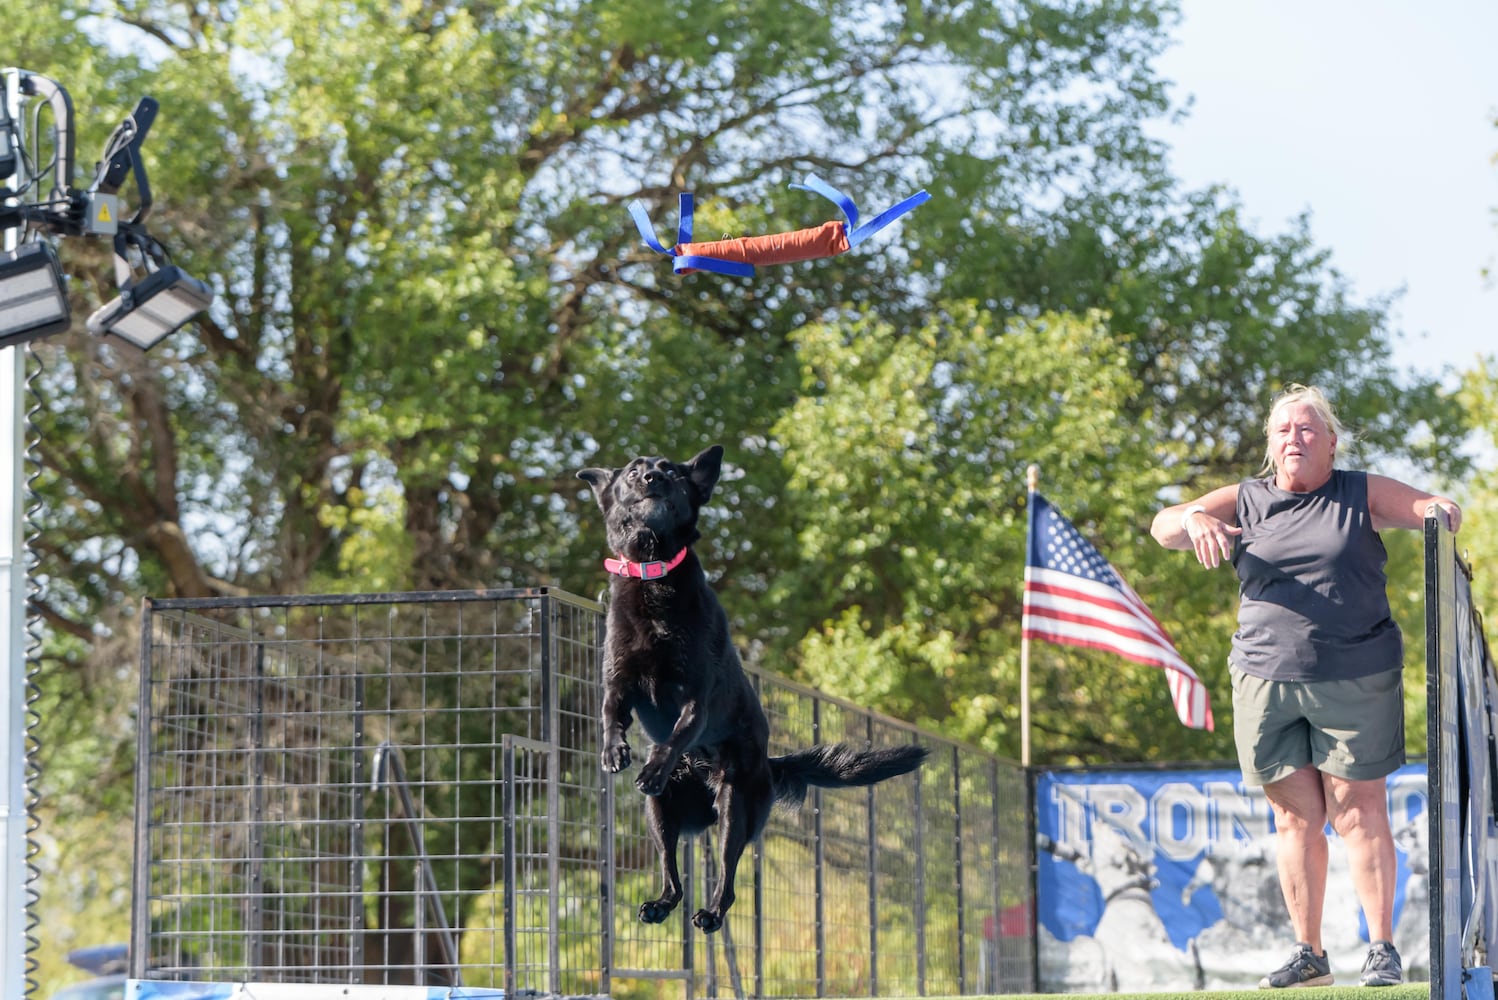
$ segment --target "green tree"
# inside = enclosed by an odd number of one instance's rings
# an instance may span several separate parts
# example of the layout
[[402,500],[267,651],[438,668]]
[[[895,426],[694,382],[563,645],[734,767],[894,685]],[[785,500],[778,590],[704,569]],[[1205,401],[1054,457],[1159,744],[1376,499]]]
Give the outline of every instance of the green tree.
[[[846,2],[821,10],[773,1],[665,13],[639,0],[573,6],[531,2],[498,7],[293,3],[198,9],[144,2],[114,9],[112,39],[151,42],[148,61],[115,58],[97,75],[69,73],[82,110],[129,104],[120,96],[149,88],[164,107],[148,150],[160,197],[159,226],[190,271],[213,275],[222,299],[209,320],[143,363],[85,343],[61,360],[53,383],[125,417],[70,426],[49,461],[85,516],[58,525],[57,557],[96,537],[154,594],[343,588],[352,579],[423,588],[577,578],[593,519],[567,475],[598,451],[685,450],[707,437],[760,441],[795,391],[786,338],[797,326],[850,305],[875,304],[902,327],[919,318],[968,204],[1055,188],[1075,173],[1078,147],[1121,164],[1138,160],[1138,121],[1163,109],[1163,92],[1148,68],[1170,8],[1054,9],[1038,4],[904,6]],[[636,243],[621,209],[634,196],[666,209],[678,190],[693,190],[704,207],[698,225],[741,233],[799,227],[831,208],[784,186],[813,170],[855,193],[868,212],[929,181],[940,195],[925,239],[918,215],[902,225],[910,250],[890,241],[823,266],[767,272],[754,282],[679,281]],[[779,474],[746,456],[748,497],[774,495]],[[59,592],[58,615],[84,620],[92,594]],[[43,69],[67,66],[48,57],[55,28],[43,22],[32,42]],[[1085,104],[1064,95],[1079,80],[1100,98]],[[97,32],[101,23],[64,4],[78,23]],[[130,582],[101,563],[99,581]]]
[[[792,473],[785,497],[796,520],[800,560],[777,580],[772,603],[797,639],[808,609],[819,609],[799,651],[810,681],[827,690],[950,730],[992,750],[1018,757],[1020,746],[1019,623],[1026,540],[1026,471],[1031,462],[1043,473],[1040,488],[1137,586],[1156,591],[1175,574],[1138,526],[1170,478],[1156,458],[1160,428],[1132,416],[1139,388],[1126,345],[1102,317],[1053,314],[1005,323],[970,305],[952,310],[904,337],[873,319],[852,326],[807,328],[798,339],[804,392],[775,430]],[[1039,759],[1199,759],[1222,756],[1224,738],[1186,730],[1175,723],[1162,672],[1079,651],[1036,644],[1032,651],[1032,719]],[[1218,649],[1225,633],[1181,637],[1186,655]],[[1225,597],[1218,585],[1193,588]]]
[[1470,478],[1465,490],[1456,497],[1463,504],[1463,525],[1457,537],[1457,549],[1467,560],[1473,571],[1472,586],[1474,605],[1492,621],[1498,613],[1498,356],[1489,355],[1479,360],[1475,367],[1464,373],[1459,397],[1473,423],[1475,444],[1488,457]]
[[[1167,106],[1152,64],[1176,15],[1171,5],[1092,6],[840,3],[823,10],[765,0],[665,12],[640,0],[465,6],[290,2],[241,7],[134,3],[100,11],[64,2],[28,23],[20,61],[67,79],[80,109],[80,148],[97,141],[143,91],[163,103],[147,152],[160,204],[153,225],[190,272],[212,276],[221,298],[209,317],[146,358],[76,337],[65,352],[45,348],[41,555],[49,583],[41,609],[58,628],[86,640],[102,608],[137,596],[554,583],[587,593],[600,585],[598,516],[571,470],[645,451],[680,455],[723,440],[735,469],[711,515],[710,556],[742,631],[793,662],[801,639],[867,597],[784,585],[818,571],[796,543],[805,509],[778,500],[811,474],[800,459],[841,445],[780,441],[803,402],[812,329],[849,337],[875,316],[896,342],[975,305],[996,334],[961,357],[974,386],[1030,363],[1011,331],[1046,316],[1098,316],[1134,380],[1113,419],[1152,435],[1138,462],[1144,482],[1191,491],[1253,469],[1267,394],[1289,378],[1329,383],[1372,449],[1451,467],[1460,412],[1432,381],[1404,381],[1388,362],[1386,302],[1353,303],[1305,224],[1278,238],[1247,232],[1230,193],[1180,191],[1140,126]],[[869,213],[923,184],[936,196],[890,234],[837,259],[765,271],[752,281],[673,277],[663,260],[639,247],[622,205],[640,196],[668,230],[676,192],[697,193],[700,232],[761,232],[805,226],[831,208],[785,185],[814,170],[853,193]],[[888,582],[880,622],[958,592],[929,595],[900,577]],[[1168,573],[1163,605],[1183,622],[1215,611]],[[1048,483],[1095,476],[1103,458],[1081,450],[1046,466]],[[1130,486],[1128,532],[1100,523],[1102,546],[1146,525],[1154,494]],[[78,289],[82,313],[111,292],[95,281]],[[1025,454],[1008,455],[1010,517]],[[96,248],[78,247],[78,269],[103,262]],[[985,628],[1014,613],[1011,599],[987,616]],[[941,511],[940,499],[922,495],[913,510]],[[1424,414],[1413,433],[1392,415]],[[879,530],[901,535],[893,509]]]

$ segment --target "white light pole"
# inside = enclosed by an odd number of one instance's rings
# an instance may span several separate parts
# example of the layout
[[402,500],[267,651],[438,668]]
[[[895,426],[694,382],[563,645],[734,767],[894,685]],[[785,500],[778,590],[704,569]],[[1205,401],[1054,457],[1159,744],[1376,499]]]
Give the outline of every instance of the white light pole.
[[24,384],[25,358],[22,347],[0,348],[0,376],[5,382],[0,397],[0,476],[10,480],[0,484],[0,598],[0,636],[6,656],[7,676],[0,694],[0,714],[4,720],[3,747],[0,751],[5,783],[4,799],[0,806],[0,854],[4,867],[4,898],[0,921],[0,948],[3,952],[3,977],[0,981],[0,997],[23,997],[26,963],[27,819],[26,800],[26,600],[27,578],[24,520]]
[[[0,910],[0,997],[25,996],[26,961],[27,887],[26,691],[27,575],[24,523],[25,443],[24,389],[26,360],[22,346],[0,348],[0,508],[0,647],[5,651],[6,677],[0,692],[0,718],[5,728],[0,748],[0,764],[4,777],[4,798],[0,805],[0,856],[4,881],[3,906]],[[3,93],[6,116],[12,121],[20,120],[20,96],[13,70],[6,70]],[[19,240],[15,228],[5,229],[3,250],[14,250]],[[5,189],[20,188],[6,177]]]

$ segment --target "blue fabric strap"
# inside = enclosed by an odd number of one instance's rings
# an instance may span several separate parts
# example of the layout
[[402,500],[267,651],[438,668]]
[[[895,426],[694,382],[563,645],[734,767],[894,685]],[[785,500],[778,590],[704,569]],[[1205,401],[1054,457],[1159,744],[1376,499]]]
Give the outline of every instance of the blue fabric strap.
[[855,229],[848,234],[850,249],[858,245],[862,240],[884,228],[892,222],[930,199],[930,194],[923,189],[903,200],[862,226]]
[[814,192],[832,201],[840,207],[847,221],[850,249],[931,198],[929,193],[922,190],[908,197],[862,226],[858,224],[859,212],[852,199],[815,175],[810,173],[802,184],[791,183],[790,187]]
[[[637,199],[628,205],[628,210],[646,244],[658,253],[670,254],[671,250],[663,246],[658,240],[644,204]],[[690,193],[684,192],[679,195],[679,218],[677,244],[688,243],[692,241],[693,217],[693,199]]]
[[808,190],[821,195],[837,204],[843,213],[850,229],[857,227],[859,214],[856,205],[851,198],[813,174],[808,174],[804,183],[799,184],[793,183],[788,186],[794,189]]
[[693,226],[694,206],[692,193],[682,192],[679,196],[679,218],[677,244],[692,243],[693,235]]
[[689,270],[700,270],[735,276],[752,276],[755,272],[754,265],[745,262],[731,261],[711,257],[695,255],[682,255],[674,258],[673,271],[679,274]]
[[[627,208],[646,244],[658,253],[673,256],[673,271],[679,274],[691,270],[706,271],[735,276],[752,276],[755,268],[751,264],[695,255],[675,255],[673,249],[663,246],[658,240],[644,204],[639,200],[634,200]],[[684,192],[679,195],[679,220],[676,246],[692,243],[694,205],[691,193]]]

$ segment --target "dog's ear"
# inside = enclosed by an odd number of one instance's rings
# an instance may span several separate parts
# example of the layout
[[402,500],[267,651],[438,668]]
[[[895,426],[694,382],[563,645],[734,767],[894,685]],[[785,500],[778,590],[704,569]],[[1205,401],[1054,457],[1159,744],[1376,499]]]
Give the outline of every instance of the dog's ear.
[[588,482],[601,510],[607,513],[608,506],[612,499],[612,493],[608,488],[618,474],[618,470],[597,468],[585,468],[576,473],[577,477]]
[[707,503],[711,496],[713,489],[721,474],[721,466],[724,450],[721,445],[713,445],[696,455],[686,466],[690,480],[698,492],[697,502],[699,506]]

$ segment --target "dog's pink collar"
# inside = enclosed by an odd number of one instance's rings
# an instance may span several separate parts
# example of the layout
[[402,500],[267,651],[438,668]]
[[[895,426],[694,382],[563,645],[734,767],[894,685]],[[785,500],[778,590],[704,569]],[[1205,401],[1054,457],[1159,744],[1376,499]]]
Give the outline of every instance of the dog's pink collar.
[[657,561],[637,562],[621,559],[608,558],[604,559],[604,566],[609,573],[625,577],[631,577],[647,580],[660,579],[681,564],[689,550],[684,547],[668,562]]

